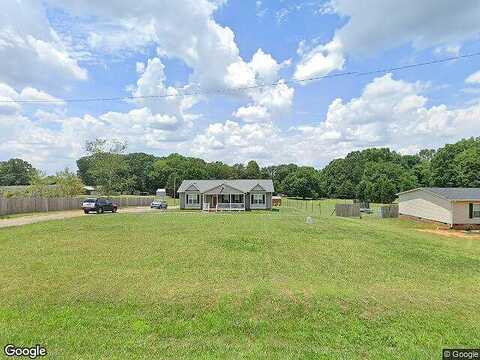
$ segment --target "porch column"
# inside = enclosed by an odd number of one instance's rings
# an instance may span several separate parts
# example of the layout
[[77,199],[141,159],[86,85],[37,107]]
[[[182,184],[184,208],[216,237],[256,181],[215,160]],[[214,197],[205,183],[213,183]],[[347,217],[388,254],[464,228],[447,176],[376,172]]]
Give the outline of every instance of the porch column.
[[243,200],[244,210],[246,210],[246,195],[244,192],[243,196]]
[[231,211],[232,205],[231,198],[231,194],[229,194],[229,207]]

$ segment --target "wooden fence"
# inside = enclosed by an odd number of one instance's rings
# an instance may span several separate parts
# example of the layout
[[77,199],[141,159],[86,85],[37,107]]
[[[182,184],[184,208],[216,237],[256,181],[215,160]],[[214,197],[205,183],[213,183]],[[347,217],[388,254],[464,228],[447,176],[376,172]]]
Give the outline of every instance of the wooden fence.
[[[5,215],[25,213],[69,210],[80,209],[81,205],[85,198],[23,198],[19,197],[5,198],[0,197],[0,216]],[[143,196],[145,197],[115,197],[111,198],[119,207],[134,206],[148,206],[154,199],[154,197]]]
[[335,212],[336,216],[343,217],[360,217],[360,205],[358,204],[336,204],[335,207]]
[[399,216],[399,206],[395,204],[391,205],[382,206],[380,209],[380,217],[383,218],[398,218]]

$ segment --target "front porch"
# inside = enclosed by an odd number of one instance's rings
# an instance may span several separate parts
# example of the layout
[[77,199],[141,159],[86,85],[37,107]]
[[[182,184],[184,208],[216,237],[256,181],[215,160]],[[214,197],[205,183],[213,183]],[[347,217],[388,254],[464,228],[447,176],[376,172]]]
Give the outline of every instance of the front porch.
[[202,210],[205,211],[246,211],[245,200],[245,194],[203,194],[202,199]]

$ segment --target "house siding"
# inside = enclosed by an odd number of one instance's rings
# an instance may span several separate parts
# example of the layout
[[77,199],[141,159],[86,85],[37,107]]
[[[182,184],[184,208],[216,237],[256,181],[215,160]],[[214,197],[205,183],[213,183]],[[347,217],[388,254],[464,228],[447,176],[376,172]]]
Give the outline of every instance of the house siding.
[[[202,195],[197,191],[187,191],[183,193],[180,193],[180,209],[184,210],[185,209],[198,209],[198,210],[202,208]],[[200,195],[200,202],[201,203],[192,205],[193,204],[188,204],[186,200],[187,194],[193,194]]]
[[180,209],[185,209],[185,202],[186,198],[185,193],[181,193],[179,194],[180,204]]
[[249,211],[250,209],[251,211],[251,204],[250,193],[246,193],[245,196],[245,210]]
[[472,201],[470,202],[454,202],[453,205],[453,223],[455,224],[468,225],[473,224],[480,225],[480,218],[476,218],[470,219],[469,204],[472,203],[476,204],[480,204],[480,202],[476,201]]
[[272,193],[270,193],[263,191],[251,191],[248,196],[249,200],[250,203],[251,201],[251,195],[254,194],[265,194],[265,205],[259,205],[249,204],[251,210],[265,210],[263,209],[271,210],[272,208]]
[[401,215],[405,215],[441,222],[441,223],[452,224],[453,220],[452,204],[449,200],[441,198],[420,189],[420,190],[410,192],[399,195],[399,212]]

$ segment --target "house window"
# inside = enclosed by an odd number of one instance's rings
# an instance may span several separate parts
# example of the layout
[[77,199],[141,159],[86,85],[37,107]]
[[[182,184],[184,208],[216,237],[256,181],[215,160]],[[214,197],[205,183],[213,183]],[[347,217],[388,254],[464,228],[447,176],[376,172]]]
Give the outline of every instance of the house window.
[[191,205],[195,205],[200,203],[200,195],[198,194],[187,194],[187,204]]
[[480,218],[480,204],[472,204],[472,218]]
[[264,205],[265,203],[265,194],[252,194],[251,199],[251,203],[254,205]]
[[239,194],[234,194],[236,195],[232,195],[232,203],[236,204],[240,204],[243,203],[243,195]]
[[227,194],[223,194],[219,196],[219,203],[224,203],[222,204],[228,203],[226,204],[230,203],[229,195]]

